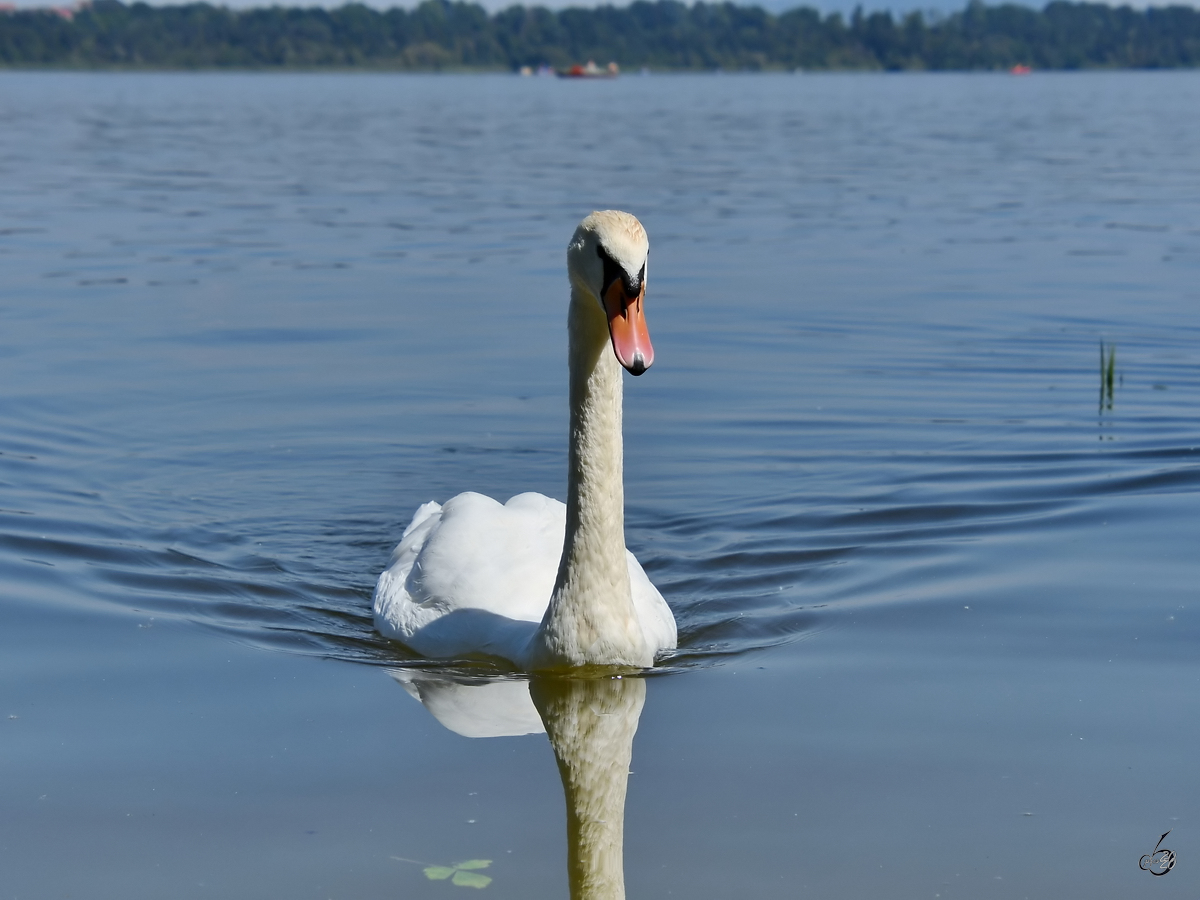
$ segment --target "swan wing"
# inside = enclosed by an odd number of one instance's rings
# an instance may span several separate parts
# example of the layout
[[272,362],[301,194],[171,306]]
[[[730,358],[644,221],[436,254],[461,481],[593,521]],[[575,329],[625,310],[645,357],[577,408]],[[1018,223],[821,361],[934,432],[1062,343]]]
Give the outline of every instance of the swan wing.
[[677,626],[673,615],[663,596],[651,582],[633,553],[627,550],[627,555],[633,604],[648,644],[654,651],[656,655],[662,651],[675,649],[677,645]]
[[427,657],[441,658],[484,653],[517,662],[546,609],[555,580],[565,531],[565,504],[536,493],[519,494],[504,504],[472,491],[455,496],[442,507],[430,502],[419,508],[377,584],[373,603],[377,630]]

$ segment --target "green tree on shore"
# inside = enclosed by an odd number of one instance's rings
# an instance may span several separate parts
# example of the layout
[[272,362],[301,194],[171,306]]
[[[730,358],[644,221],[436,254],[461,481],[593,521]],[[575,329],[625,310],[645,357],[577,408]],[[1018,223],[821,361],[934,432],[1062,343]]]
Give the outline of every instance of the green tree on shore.
[[0,11],[0,65],[8,67],[103,68],[313,68],[358,67],[400,70],[506,70],[543,64],[561,67],[590,59],[633,67],[684,70],[738,69],[987,70],[1022,64],[1044,69],[1193,67],[1200,64],[1200,12],[1189,6],[1135,8],[1054,0],[1041,10],[1010,4],[992,6],[973,0],[963,11],[930,20],[917,11],[896,19],[890,12],[854,13],[849,19],[803,7],[775,15],[758,7],[718,3],[637,0],[629,6],[561,9],[514,6],[491,15],[474,3],[426,0],[413,9],[377,10],[355,2],[335,9],[272,6],[239,11],[203,3],[161,7],[97,0],[70,13],[51,10]]

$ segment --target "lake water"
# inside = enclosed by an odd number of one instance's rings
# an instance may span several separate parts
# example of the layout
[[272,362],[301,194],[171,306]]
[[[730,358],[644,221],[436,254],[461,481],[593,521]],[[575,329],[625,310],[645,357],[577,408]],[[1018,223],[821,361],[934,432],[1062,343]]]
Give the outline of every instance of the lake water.
[[[440,898],[475,894],[498,898],[564,898],[585,838],[569,830],[560,771],[578,762],[618,793],[634,727],[624,818],[624,884],[630,897],[1195,898],[1200,879],[1200,165],[1200,73],[625,77],[609,84],[475,76],[2,73],[0,84],[0,898]],[[371,631],[370,590],[416,505],[472,488],[502,499],[525,490],[565,493],[565,243],[582,215],[607,206],[637,213],[652,239],[647,313],[658,357],[652,371],[626,385],[627,541],[676,612],[682,645],[652,678],[570,687],[506,681],[428,670]],[[440,724],[485,714],[498,689],[551,731],[471,739]],[[1177,868],[1158,878],[1138,866],[1166,830]]]

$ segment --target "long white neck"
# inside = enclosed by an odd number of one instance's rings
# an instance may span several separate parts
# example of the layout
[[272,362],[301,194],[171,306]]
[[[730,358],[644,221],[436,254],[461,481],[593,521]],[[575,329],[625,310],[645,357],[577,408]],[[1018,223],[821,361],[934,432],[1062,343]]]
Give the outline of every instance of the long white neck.
[[643,679],[626,677],[579,680],[535,679],[529,689],[545,725],[558,765],[566,799],[568,843],[568,872],[571,900],[622,900],[625,896],[623,866],[623,837],[624,809],[633,741],[647,689]]
[[609,346],[608,321],[596,300],[573,286],[568,322],[570,419],[567,519],[564,547],[552,597],[531,649],[537,668],[590,666],[651,666],[654,653],[648,648],[632,602],[623,526],[622,368]]

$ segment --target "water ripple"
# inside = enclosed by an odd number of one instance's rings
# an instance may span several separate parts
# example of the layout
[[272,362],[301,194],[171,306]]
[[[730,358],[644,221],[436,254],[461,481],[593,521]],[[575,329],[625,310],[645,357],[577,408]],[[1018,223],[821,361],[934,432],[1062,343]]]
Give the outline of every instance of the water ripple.
[[[1107,546],[1103,523],[1132,515],[1133,499],[1200,493],[1200,333],[1194,314],[1200,209],[1193,201],[1194,116],[1164,136],[1146,110],[1195,107],[1190,81],[1154,76],[1112,82],[1111,135],[1097,147],[1079,129],[1076,78],[1047,81],[1037,116],[1014,81],[982,78],[828,79],[625,79],[589,95],[530,80],[208,76],[177,80],[8,74],[0,116],[23,126],[0,133],[0,187],[0,251],[7,267],[0,352],[0,583],[6,595],[184,618],[263,646],[387,665],[415,663],[371,631],[372,583],[416,505],[472,488],[503,498],[530,489],[561,496],[565,479],[562,243],[591,203],[630,207],[648,224],[655,254],[650,303],[660,362],[627,390],[627,540],[678,614],[682,646],[668,665],[688,666],[810,635],[863,608],[931,605],[986,584],[1012,584],[1005,549],[1077,540]],[[641,121],[617,155],[593,140],[596,121]],[[1115,383],[1106,388],[1096,350],[1116,345]]]

